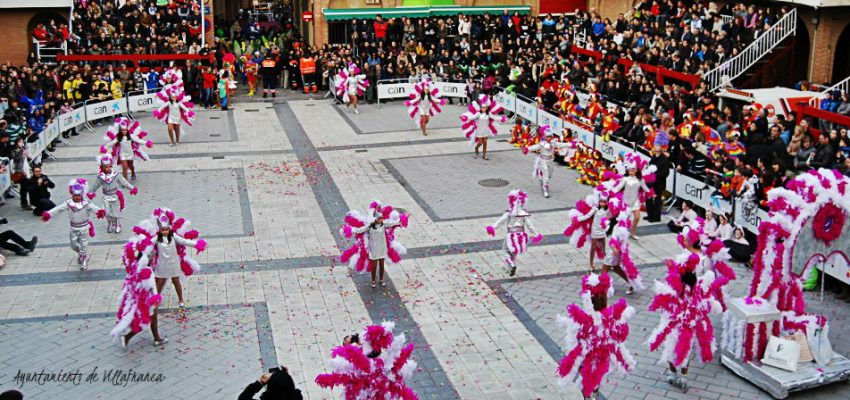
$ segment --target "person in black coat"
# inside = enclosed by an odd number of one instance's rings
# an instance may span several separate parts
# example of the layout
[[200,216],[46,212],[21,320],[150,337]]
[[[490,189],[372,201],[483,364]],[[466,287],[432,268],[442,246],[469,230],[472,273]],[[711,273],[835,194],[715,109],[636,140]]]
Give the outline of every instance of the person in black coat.
[[266,389],[264,393],[260,395],[259,400],[303,400],[301,391],[295,387],[294,382],[287,369],[283,366],[270,369],[268,373],[262,374],[258,380],[248,385],[239,396],[237,400],[254,400],[254,396],[265,387]]
[[34,207],[33,214],[37,216],[41,216],[46,211],[50,210],[56,206],[50,199],[50,194],[49,189],[55,188],[55,185],[46,175],[42,174],[42,167],[39,165],[32,168],[33,176],[29,178],[26,186],[28,187],[30,204]]
[[656,177],[653,187],[655,195],[647,200],[647,215],[646,220],[650,222],[659,222],[661,217],[662,201],[662,195],[666,188],[666,181],[670,171],[670,162],[666,154],[663,150],[661,146],[655,146],[651,154],[650,164],[656,167],[655,177]]

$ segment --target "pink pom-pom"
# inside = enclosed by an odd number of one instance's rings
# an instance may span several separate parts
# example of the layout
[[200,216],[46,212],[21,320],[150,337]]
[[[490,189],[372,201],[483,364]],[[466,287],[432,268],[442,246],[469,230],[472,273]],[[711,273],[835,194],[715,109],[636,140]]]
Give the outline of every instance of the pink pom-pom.
[[352,238],[351,237],[353,233],[351,226],[347,225],[343,227],[343,233],[344,237],[348,238]]
[[138,187],[135,187],[133,188],[128,192],[132,195],[137,195],[138,193]]
[[533,238],[532,241],[535,244],[540,243],[543,239],[543,235],[541,234],[539,234]]
[[162,301],[162,297],[161,295],[157,293],[149,298],[148,300],[148,304],[154,306],[158,306]]
[[409,219],[408,214],[402,213],[399,218],[400,218],[400,223],[402,227],[407,227],[408,225]]
[[488,226],[487,225],[486,230],[489,236],[494,237],[495,237],[495,230],[493,226]]
[[46,211],[42,213],[42,221],[44,222],[48,222],[51,218],[51,214],[48,212]]
[[101,219],[105,217],[106,215],[106,211],[103,209],[101,209],[96,212],[96,217],[99,219]]
[[96,196],[96,194],[92,192],[88,193],[85,195],[91,200],[95,198]]
[[153,146],[153,142],[149,140],[147,141],[146,141],[145,145],[147,148],[151,148]]
[[102,145],[99,150],[101,151],[99,152],[105,154],[108,153],[108,151],[106,147]]
[[139,278],[143,280],[145,280],[149,279],[152,273],[152,270],[149,268],[144,268],[140,271],[139,276]]
[[203,239],[199,239],[196,244],[195,249],[196,247],[197,254],[199,254],[205,250],[207,246],[207,242]]

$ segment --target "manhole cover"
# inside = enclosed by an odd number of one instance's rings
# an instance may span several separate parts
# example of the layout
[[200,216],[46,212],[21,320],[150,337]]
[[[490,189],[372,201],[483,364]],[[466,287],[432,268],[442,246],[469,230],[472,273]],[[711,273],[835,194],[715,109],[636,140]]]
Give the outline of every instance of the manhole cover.
[[485,187],[503,187],[508,185],[509,183],[508,181],[500,178],[487,178],[489,179],[485,179],[478,182],[479,185]]

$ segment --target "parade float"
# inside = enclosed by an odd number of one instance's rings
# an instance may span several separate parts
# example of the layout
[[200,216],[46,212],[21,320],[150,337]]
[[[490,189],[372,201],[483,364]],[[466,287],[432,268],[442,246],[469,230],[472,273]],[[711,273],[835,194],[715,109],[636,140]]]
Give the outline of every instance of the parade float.
[[786,187],[771,190],[768,195],[769,218],[759,224],[758,245],[754,260],[754,274],[748,297],[733,299],[723,317],[723,333],[721,345],[721,362],[735,373],[777,398],[786,398],[790,393],[850,379],[850,360],[833,351],[829,339],[829,323],[825,316],[807,313],[802,284],[816,269],[845,283],[850,282],[850,263],[848,257],[850,246],[850,227],[847,220],[850,215],[850,180],[834,170],[821,169],[803,174],[790,181]]

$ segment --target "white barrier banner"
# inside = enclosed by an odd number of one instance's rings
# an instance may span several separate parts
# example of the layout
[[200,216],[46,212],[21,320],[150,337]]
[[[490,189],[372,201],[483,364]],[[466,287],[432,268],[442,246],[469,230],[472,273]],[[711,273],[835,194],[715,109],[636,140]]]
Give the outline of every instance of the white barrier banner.
[[129,110],[130,112],[134,112],[152,110],[155,106],[156,92],[151,93],[138,95],[128,96]]
[[515,95],[506,93],[505,91],[499,91],[494,97],[497,104],[504,108],[506,112],[514,112],[514,108],[516,103]]
[[70,129],[74,128],[85,123],[86,122],[85,115],[85,109],[82,107],[74,109],[70,112],[62,114],[58,117],[59,130],[63,132]]
[[28,156],[30,160],[34,159],[40,155],[46,148],[48,144],[58,137],[60,132],[58,123],[54,121],[54,122],[46,126],[38,136],[38,139],[34,142],[27,144],[27,148]]
[[517,112],[516,110],[517,115],[533,123],[537,123],[537,112],[538,110],[536,106],[529,103],[520,99],[516,99],[517,107],[516,105]]
[[745,201],[739,198],[735,198],[735,209],[734,218],[735,224],[740,225],[751,232],[756,233],[758,232],[758,227],[763,220],[767,220],[768,216],[768,212],[754,205],[751,210],[745,209],[744,205]]
[[[393,83],[389,84],[381,83],[377,86],[378,97],[381,99],[406,98],[414,91],[414,83],[405,82],[403,83]],[[442,97],[448,97],[463,98],[467,97],[466,92],[466,83],[440,82],[433,82],[440,90]]]
[[604,141],[601,136],[597,135],[595,142],[596,150],[600,151],[604,159],[611,161],[615,161],[617,158],[622,157],[627,153],[634,152],[644,159],[648,161],[650,158],[634,151],[632,148],[612,140]]
[[112,100],[86,105],[86,120],[93,121],[101,118],[110,117],[116,115],[122,114],[127,112],[127,104],[126,99],[122,98],[120,99]]
[[676,196],[685,200],[689,200],[699,207],[705,209],[712,208],[727,213],[732,212],[732,206],[730,202],[720,197],[711,195],[716,189],[694,178],[681,174],[677,174],[675,192]]
[[560,118],[550,113],[543,110],[538,110],[538,125],[541,126],[545,125],[549,125],[553,133],[560,134],[563,126],[560,122]]

